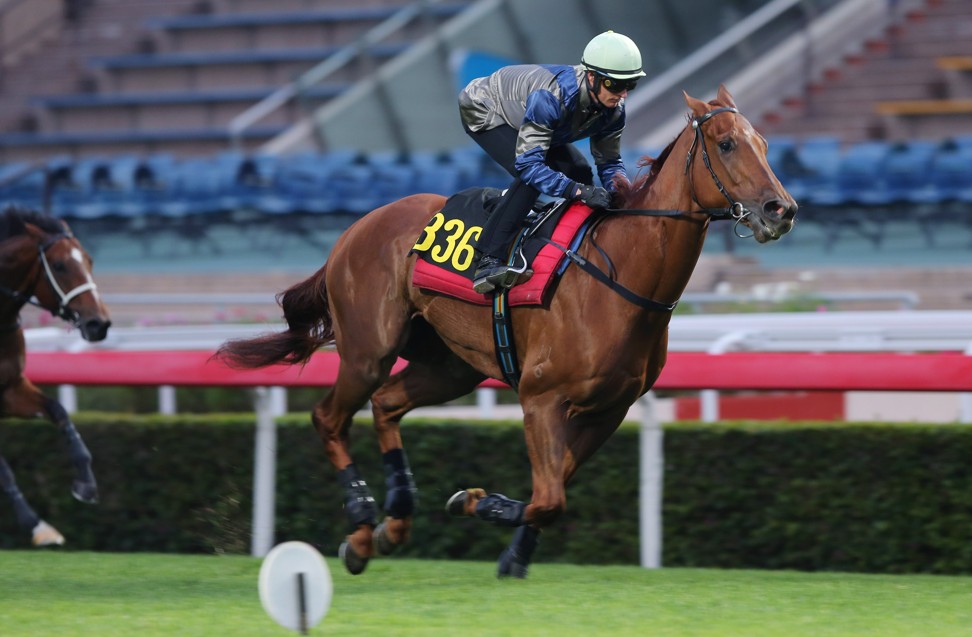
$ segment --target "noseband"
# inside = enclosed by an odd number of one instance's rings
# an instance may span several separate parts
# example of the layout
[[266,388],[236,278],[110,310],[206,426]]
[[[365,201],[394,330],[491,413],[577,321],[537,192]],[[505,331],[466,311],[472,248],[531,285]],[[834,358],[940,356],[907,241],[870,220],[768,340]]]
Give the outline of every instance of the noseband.
[[80,285],[65,293],[60,286],[55,278],[46,255],[46,251],[59,241],[71,238],[70,234],[60,234],[53,236],[39,246],[39,255],[48,281],[58,297],[58,307],[56,312],[52,311],[53,314],[69,322],[77,324],[80,318],[77,312],[67,307],[70,301],[84,292],[95,290],[97,286],[92,280]]
[[[735,201],[726,189],[712,167],[708,154],[704,135],[701,130],[701,125],[716,115],[722,113],[739,113],[738,109],[733,107],[720,107],[692,120],[692,126],[694,133],[693,141],[687,153],[685,164],[685,173],[689,178],[691,185],[692,200],[706,213],[715,219],[734,219],[733,231],[736,236],[742,238],[747,238],[753,235],[742,235],[736,230],[743,219],[752,213],[741,202]],[[696,196],[693,176],[690,170],[694,153],[698,145],[703,162],[718,189],[730,204],[725,208],[715,209],[707,208],[701,205]]]

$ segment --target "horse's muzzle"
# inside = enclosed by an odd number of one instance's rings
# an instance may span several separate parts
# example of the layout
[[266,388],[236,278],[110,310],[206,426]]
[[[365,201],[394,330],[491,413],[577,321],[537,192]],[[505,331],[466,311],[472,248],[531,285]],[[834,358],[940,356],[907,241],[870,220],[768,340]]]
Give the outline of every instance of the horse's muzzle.
[[776,240],[792,230],[798,206],[792,199],[774,199],[766,200],[759,208],[759,214],[753,215],[748,219],[755,239],[760,243]]
[[91,342],[96,342],[104,340],[107,336],[108,330],[111,324],[111,320],[95,319],[89,319],[79,324],[79,329],[84,340]]

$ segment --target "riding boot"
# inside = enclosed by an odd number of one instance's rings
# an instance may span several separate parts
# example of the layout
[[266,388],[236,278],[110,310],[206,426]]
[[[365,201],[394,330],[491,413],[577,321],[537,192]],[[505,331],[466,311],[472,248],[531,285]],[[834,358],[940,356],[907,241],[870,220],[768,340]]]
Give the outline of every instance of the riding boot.
[[511,272],[512,268],[508,265],[506,256],[512,242],[539,195],[539,191],[516,178],[489,217],[482,231],[478,244],[482,257],[473,276],[473,287],[476,292],[484,294],[494,291],[498,287],[510,287],[515,283],[518,273]]

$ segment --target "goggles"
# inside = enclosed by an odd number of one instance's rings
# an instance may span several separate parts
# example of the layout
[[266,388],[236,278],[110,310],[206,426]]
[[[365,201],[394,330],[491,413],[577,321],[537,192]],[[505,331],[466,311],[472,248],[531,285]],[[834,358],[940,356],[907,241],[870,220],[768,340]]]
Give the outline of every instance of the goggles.
[[624,92],[633,90],[637,84],[637,78],[631,79],[617,79],[605,76],[601,76],[601,84],[610,92],[616,94],[620,94]]

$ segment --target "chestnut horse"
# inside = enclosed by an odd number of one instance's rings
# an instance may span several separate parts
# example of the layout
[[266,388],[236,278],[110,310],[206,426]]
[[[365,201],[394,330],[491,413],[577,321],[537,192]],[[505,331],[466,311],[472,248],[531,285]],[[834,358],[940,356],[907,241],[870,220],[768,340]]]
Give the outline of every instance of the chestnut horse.
[[[531,501],[524,503],[476,488],[458,492],[446,505],[451,514],[472,516],[517,530],[499,560],[499,575],[525,576],[540,529],[554,522],[566,507],[565,486],[575,472],[615,431],[636,399],[651,388],[665,364],[670,313],[685,288],[701,253],[710,218],[732,218],[760,243],[777,239],[792,228],[797,205],[777,179],[766,160],[766,142],[736,108],[730,94],[721,86],[716,99],[709,103],[684,95],[690,109],[687,126],[635,183],[618,183],[620,209],[609,212],[587,235],[576,254],[602,270],[596,278],[580,267],[568,267],[545,305],[516,307],[511,316],[522,377],[518,386],[533,485]],[[495,354],[491,309],[418,289],[409,284],[416,257],[409,252],[431,217],[444,206],[444,197],[424,194],[407,197],[376,210],[355,222],[336,243],[326,264],[315,274],[281,294],[280,301],[288,326],[286,331],[224,343],[216,355],[232,366],[246,368],[282,363],[301,364],[333,339],[341,358],[334,389],[316,405],[311,418],[345,493],[345,511],[352,529],[339,552],[350,573],[360,573],[375,554],[386,554],[409,537],[416,491],[404,452],[399,423],[415,407],[442,403],[469,393],[487,377],[503,379]],[[378,525],[378,508],[348,451],[348,437],[353,415],[370,399],[387,477],[384,521]],[[391,376],[392,366],[400,356],[409,364]]]
[[[98,294],[91,272],[91,258],[63,221],[23,208],[9,207],[0,214],[0,389],[0,417],[45,418],[58,427],[65,438],[76,475],[71,491],[75,498],[86,503],[96,503],[98,494],[89,452],[63,406],[57,401],[46,396],[24,376],[25,340],[19,317],[24,304],[31,303],[78,327],[84,339],[91,341],[104,340],[110,325],[109,313]],[[39,546],[64,543],[63,535],[36,514],[19,489],[8,464],[0,454],[0,485],[13,502],[18,525],[32,536],[33,543]]]

